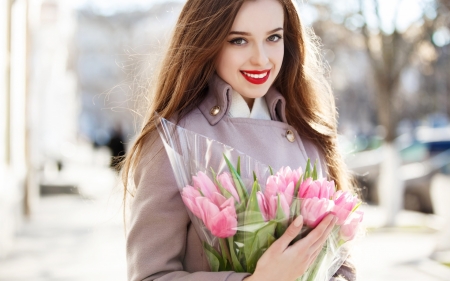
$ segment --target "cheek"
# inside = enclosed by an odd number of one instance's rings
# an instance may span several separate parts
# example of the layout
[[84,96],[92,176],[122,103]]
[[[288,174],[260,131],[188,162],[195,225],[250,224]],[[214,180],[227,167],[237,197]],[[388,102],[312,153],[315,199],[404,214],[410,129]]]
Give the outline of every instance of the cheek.
[[278,69],[281,68],[282,62],[283,62],[284,54],[284,47],[282,44],[281,46],[275,49],[273,55],[274,59],[274,63],[275,63]]
[[221,53],[216,62],[216,71],[224,76],[228,76],[238,72],[242,63],[243,58],[242,57],[242,53],[231,50],[224,49]]
[[224,64],[226,60],[224,60],[223,51],[221,51],[215,61],[215,68],[217,73],[221,73],[223,68],[225,67]]

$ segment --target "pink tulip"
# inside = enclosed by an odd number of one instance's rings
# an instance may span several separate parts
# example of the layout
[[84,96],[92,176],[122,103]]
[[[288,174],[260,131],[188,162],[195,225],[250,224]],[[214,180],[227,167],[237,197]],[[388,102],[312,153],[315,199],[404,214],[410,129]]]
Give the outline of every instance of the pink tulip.
[[308,179],[304,179],[300,185],[298,194],[298,198],[309,198],[316,197],[318,196],[306,197],[306,193],[309,189],[309,187],[313,182],[312,178],[306,178]]
[[300,179],[302,172],[301,168],[292,171],[290,167],[282,167],[276,174],[268,177],[263,195],[262,193],[258,193],[258,200],[261,210],[266,221],[276,219],[276,217],[278,206],[278,200],[280,201],[280,205],[285,216],[285,217],[289,217],[290,213],[290,206],[294,197],[294,192],[295,186]]
[[269,176],[266,183],[266,188],[264,192],[264,194],[266,198],[266,200],[270,200],[271,197],[275,196],[280,193],[281,194],[283,194],[287,201],[289,206],[291,203],[293,198],[295,185],[294,181],[287,181],[283,176],[276,174],[278,175]]
[[332,212],[338,218],[337,225],[342,225],[346,220],[349,216],[356,205],[358,204],[359,200],[358,198],[347,191],[339,191],[333,196],[335,205]]
[[283,193],[279,193],[277,197],[277,195],[271,197],[268,202],[269,211],[269,215],[271,219],[275,219],[277,215],[278,207],[278,197],[279,199],[281,208],[284,214],[284,218],[289,218],[290,212],[290,205],[288,202],[289,200],[292,201],[292,197],[291,199],[286,198],[286,197]]
[[283,213],[285,218],[288,218],[290,214],[290,207],[288,203],[287,199],[283,193],[279,193],[268,198],[264,196],[262,192],[258,192],[257,195],[258,204],[261,212],[265,221],[273,220],[276,219],[278,208],[278,197],[279,197],[281,209]]
[[237,202],[240,202],[240,199],[237,192],[230,174],[224,172],[217,177],[217,179],[225,189],[229,192],[230,192]]
[[277,173],[276,175],[282,178],[286,182],[286,186],[289,182],[293,182],[295,186],[299,180],[302,174],[302,171],[301,166],[299,169],[295,170],[291,170],[291,168],[289,167],[282,167]]
[[322,199],[316,197],[312,198],[308,198],[304,199],[301,205],[301,214],[306,225],[312,228],[316,227],[325,216],[332,210],[334,206],[334,202],[325,198],[320,198]]
[[198,206],[201,213],[201,218],[207,227],[211,232],[214,236],[221,238],[226,238],[232,236],[236,233],[237,227],[237,217],[235,208],[234,203],[234,198],[224,199],[226,198],[221,195],[217,193],[214,196],[216,202],[224,202],[220,205],[217,205],[209,199],[205,197],[196,197],[196,205]]
[[313,198],[313,197],[330,199],[334,194],[335,192],[335,186],[334,181],[328,181],[324,179],[314,181],[310,178],[304,180],[300,185],[298,197],[301,198]]
[[355,236],[358,230],[361,220],[362,222],[363,216],[363,212],[359,211],[356,211],[351,214],[346,222],[341,226],[339,234],[340,234],[341,239],[345,241],[349,241],[353,239]]
[[260,191],[257,192],[257,197],[259,208],[263,217],[265,221],[269,221],[270,219],[268,207],[266,201],[264,194]]
[[195,188],[191,186],[187,185],[189,186],[184,187],[181,193],[182,197],[182,199],[188,209],[196,216],[200,218],[201,218],[201,213],[199,208],[197,207],[196,202],[196,198],[201,196],[200,192]]
[[196,175],[198,176],[193,176],[194,187],[198,189],[205,197],[210,198],[212,197],[215,192],[218,192],[218,190],[214,183],[211,180],[205,173],[201,172],[200,172]]

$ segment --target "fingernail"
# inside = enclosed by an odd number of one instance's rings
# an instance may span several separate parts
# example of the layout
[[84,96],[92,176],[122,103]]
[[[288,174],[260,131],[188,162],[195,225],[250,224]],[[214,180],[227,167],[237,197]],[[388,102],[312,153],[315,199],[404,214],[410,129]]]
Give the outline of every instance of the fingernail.
[[298,216],[294,221],[294,226],[297,227],[298,227],[302,224],[303,220],[302,216]]

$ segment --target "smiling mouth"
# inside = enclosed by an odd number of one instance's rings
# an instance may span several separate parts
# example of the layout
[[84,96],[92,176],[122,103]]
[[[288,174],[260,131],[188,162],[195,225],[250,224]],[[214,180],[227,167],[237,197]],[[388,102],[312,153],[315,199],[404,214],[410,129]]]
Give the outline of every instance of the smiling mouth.
[[240,71],[246,80],[253,84],[261,84],[265,83],[268,79],[270,75],[270,70],[265,70],[263,71]]

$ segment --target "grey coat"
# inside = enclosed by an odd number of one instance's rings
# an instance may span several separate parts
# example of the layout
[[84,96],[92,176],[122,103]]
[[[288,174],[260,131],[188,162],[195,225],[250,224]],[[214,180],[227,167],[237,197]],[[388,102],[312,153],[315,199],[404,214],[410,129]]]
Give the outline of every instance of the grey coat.
[[[179,193],[169,160],[156,130],[145,143],[140,162],[137,167],[134,179],[138,189],[131,203],[131,218],[128,225],[127,246],[128,279],[132,281],[149,280],[236,281],[241,280],[249,274],[230,272],[209,272],[209,266],[203,251],[200,239],[191,223],[186,209]],[[295,129],[287,123],[285,115],[285,100],[277,90],[271,88],[265,96],[272,120],[263,120],[244,118],[230,118],[227,113],[231,104],[231,86],[215,75],[209,84],[207,96],[202,103],[179,122],[180,126],[228,145],[237,149],[277,170],[282,166],[305,167],[307,158],[318,159],[321,164],[319,169],[324,170],[324,162],[320,152],[312,143],[298,135]]]

